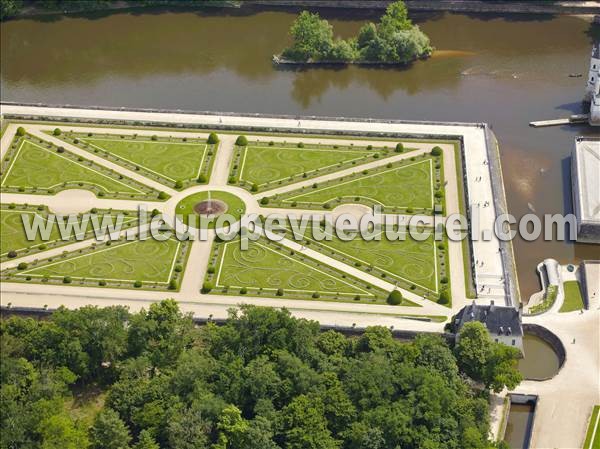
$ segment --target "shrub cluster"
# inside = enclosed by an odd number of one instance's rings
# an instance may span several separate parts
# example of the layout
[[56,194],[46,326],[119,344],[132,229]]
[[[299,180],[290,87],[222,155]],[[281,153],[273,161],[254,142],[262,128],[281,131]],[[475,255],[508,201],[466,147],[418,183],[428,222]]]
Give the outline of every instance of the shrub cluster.
[[282,52],[282,57],[295,61],[304,62],[317,61],[340,62],[366,62],[399,63],[404,64],[419,58],[428,57],[433,51],[428,37],[409,19],[406,7],[403,1],[396,1],[388,6],[387,10],[378,23],[368,23],[363,26],[356,37],[347,40],[339,39],[334,39],[332,27],[327,20],[321,19],[318,13],[302,12],[289,30],[293,41],[292,45]]

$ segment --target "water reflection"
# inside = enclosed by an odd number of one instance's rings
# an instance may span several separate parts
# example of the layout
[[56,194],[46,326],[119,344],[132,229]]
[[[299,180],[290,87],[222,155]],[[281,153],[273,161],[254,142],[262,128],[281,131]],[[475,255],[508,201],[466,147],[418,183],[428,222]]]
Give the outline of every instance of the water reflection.
[[519,360],[519,370],[526,379],[547,379],[552,377],[558,373],[559,369],[559,360],[557,355],[551,345],[539,337],[531,334],[525,334],[523,338],[523,345],[525,357]]
[[[270,58],[287,44],[287,31],[297,12],[286,9],[270,10],[242,8],[198,11],[134,11],[63,18],[48,17],[0,23],[1,76],[0,85],[3,100],[114,106],[160,107],[180,109],[370,117],[397,119],[466,121],[485,121],[491,124],[499,140],[510,212],[520,217],[534,208],[539,213],[561,213],[570,209],[570,186],[563,167],[577,135],[599,133],[587,127],[528,128],[529,121],[581,112],[584,78],[569,78],[570,73],[588,73],[591,38],[599,33],[586,22],[576,17],[421,14],[413,16],[440,52],[436,57],[403,68],[383,69],[363,67],[307,69],[275,69]],[[553,242],[518,242],[514,242],[523,297],[539,289],[535,267],[543,258],[554,257],[564,264],[595,255],[593,245]],[[336,34],[345,37],[354,35],[366,20],[376,20],[380,12],[321,10],[322,15],[330,19]]]

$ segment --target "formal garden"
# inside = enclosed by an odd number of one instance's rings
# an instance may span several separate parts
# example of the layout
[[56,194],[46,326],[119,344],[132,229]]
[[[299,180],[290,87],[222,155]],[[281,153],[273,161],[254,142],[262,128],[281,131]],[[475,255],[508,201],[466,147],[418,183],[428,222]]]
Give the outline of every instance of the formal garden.
[[436,205],[440,205],[440,212],[443,207],[443,174],[441,153],[436,156],[423,154],[369,169],[358,170],[344,176],[326,180],[321,183],[316,182],[298,189],[261,198],[261,204],[268,207],[283,207],[305,209],[332,209],[342,204],[362,204],[370,207],[376,205],[381,207],[382,212],[410,214],[432,214]]
[[412,150],[399,143],[392,148],[376,144],[364,146],[329,144],[275,142],[271,141],[250,141],[243,135],[236,142],[235,150],[230,169],[229,183],[238,185],[252,192],[260,192],[313,178],[364,164],[377,159],[390,157]]
[[[373,233],[373,240],[358,238],[343,240],[333,232],[328,233],[321,224],[318,229],[328,237],[324,239],[317,239],[314,235],[314,228],[310,225],[301,241],[303,245],[371,275],[378,277],[406,290],[412,291],[422,297],[434,300],[441,304],[450,306],[450,277],[447,244],[446,238],[437,242],[433,233],[421,240],[411,238],[407,231],[390,226],[387,233],[385,228]],[[294,230],[288,229],[287,235],[291,236]],[[423,228],[419,231],[429,231],[429,229]]]
[[173,238],[162,240],[149,238],[145,240],[128,240],[124,239],[96,244],[81,249],[63,253],[58,256],[37,260],[31,263],[21,262],[15,268],[3,270],[2,281],[19,282],[38,282],[63,285],[160,290],[178,290],[179,280],[182,275],[189,252],[190,243],[186,241],[179,241]]
[[95,193],[98,197],[115,198],[145,198],[152,197],[162,200],[167,199],[168,195],[144,184],[127,177],[109,168],[91,160],[85,158],[43,139],[29,134],[25,134],[23,129],[23,135],[17,134],[2,161],[2,174],[0,184],[3,192],[27,193],[52,195],[59,191],[74,188],[89,190]]
[[[299,251],[295,251],[270,240],[261,238],[257,241],[250,242],[247,250],[242,250],[238,241],[218,241],[214,244],[206,277],[203,287],[205,293],[212,293],[250,296],[335,301],[349,301],[385,304],[389,296],[388,292],[352,276],[332,266],[325,265]],[[398,305],[415,306],[417,305],[401,297]]]
[[[231,193],[217,190],[208,190],[195,193],[185,197],[176,204],[175,213],[181,216],[185,224],[194,228],[207,228],[214,229],[219,216],[226,214],[231,217],[235,222],[239,221],[246,210],[246,205],[243,200]],[[228,226],[233,223],[227,222],[223,225]],[[200,218],[204,218],[207,222],[201,222]]]
[[[94,237],[94,231],[90,219],[83,223],[83,213],[70,223],[68,216],[61,220],[56,217],[49,221],[49,211],[46,205],[20,205],[14,204],[0,204],[0,261],[19,257],[72,243],[79,239],[88,239]],[[109,225],[115,225],[120,214],[123,228],[135,228],[138,222],[138,211],[128,211],[101,209],[95,209],[89,212],[97,217],[98,223],[105,223]],[[30,215],[32,222],[35,215],[42,220],[44,225],[49,227],[49,236],[47,240],[42,240],[41,236],[36,234],[35,240],[28,240],[23,228],[22,214]],[[68,232],[69,229],[75,229],[70,238],[66,239],[61,238],[61,231]]]
[[195,184],[206,184],[209,179],[219,141],[214,133],[207,139],[181,137],[131,134],[89,133],[79,133],[68,130],[63,132],[59,128],[47,132],[73,145],[117,163],[130,170],[137,171],[149,178],[173,188],[180,189]]
[[[144,201],[152,202],[144,221],[157,216],[182,216],[184,224],[211,234],[240,220],[249,211],[263,219],[273,210],[294,213],[303,209],[327,212],[345,204],[380,207],[384,213],[428,217],[444,213],[445,199],[442,149],[432,141],[408,139],[395,142],[373,139],[359,142],[340,138],[296,138],[232,135],[224,149],[220,137],[214,132],[177,134],[141,128],[90,128],[69,126],[26,129],[20,126],[2,160],[2,191],[18,199],[20,194],[35,193],[41,198],[36,204],[9,202],[1,206],[2,234],[1,261],[12,263],[2,270],[2,281],[34,284],[179,291],[194,240],[182,240],[173,235],[163,239],[129,240],[124,231],[140,232],[136,207]],[[242,249],[239,235],[234,240],[217,237],[202,256],[207,269],[187,271],[197,286],[196,293],[240,297],[293,299],[418,307],[417,297],[451,307],[451,288],[447,242],[429,237],[418,241],[407,234],[406,229],[395,233],[401,237],[364,240],[360,237],[349,241],[333,234],[325,240],[316,239],[312,221],[302,238],[296,238],[287,226],[279,242],[263,236]],[[123,214],[123,232],[110,240],[97,240],[88,222],[82,223],[83,212],[70,217],[55,217],[43,200],[69,188],[94,192],[97,202],[83,196],[77,202],[99,204],[87,210],[101,222]],[[22,214],[39,218],[48,230],[48,239],[27,241],[22,222]],[[218,150],[230,152],[217,167],[215,163]],[[79,230],[65,240],[60,237],[65,228]],[[226,213],[229,217],[217,230],[214,222]],[[211,173],[219,171],[218,182],[211,182]],[[113,200],[126,207],[112,208]],[[173,229],[164,223],[163,233]]]

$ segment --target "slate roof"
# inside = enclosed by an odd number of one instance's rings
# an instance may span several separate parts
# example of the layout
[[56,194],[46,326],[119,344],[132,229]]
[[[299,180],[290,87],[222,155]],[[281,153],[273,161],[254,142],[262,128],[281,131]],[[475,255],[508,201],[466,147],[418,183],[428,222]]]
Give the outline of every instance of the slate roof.
[[456,328],[460,329],[466,322],[477,321],[484,323],[491,334],[500,335],[505,335],[522,336],[523,332],[518,310],[513,307],[497,306],[493,304],[487,305],[479,305],[474,303],[464,307],[459,311],[455,318]]

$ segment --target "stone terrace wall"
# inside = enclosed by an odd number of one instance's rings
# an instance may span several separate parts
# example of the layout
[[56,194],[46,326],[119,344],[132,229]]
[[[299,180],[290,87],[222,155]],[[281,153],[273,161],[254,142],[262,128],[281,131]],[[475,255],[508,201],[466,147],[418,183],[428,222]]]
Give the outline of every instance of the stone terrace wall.
[[[53,313],[55,309],[31,307],[8,307],[4,305],[0,307],[0,318],[6,318],[13,316],[18,316],[42,319],[49,317]],[[447,333],[437,334],[439,333],[414,331],[397,329],[391,329],[393,337],[400,340],[412,340],[421,334],[440,335],[449,343],[454,342],[454,334]],[[363,334],[366,328],[361,327],[339,326],[331,325],[320,325],[320,329],[324,332],[329,330],[333,330],[341,333],[347,336],[359,336]],[[210,322],[220,326],[226,323],[228,319],[218,318],[199,318],[193,317],[193,321],[196,325],[201,326],[208,324]]]

